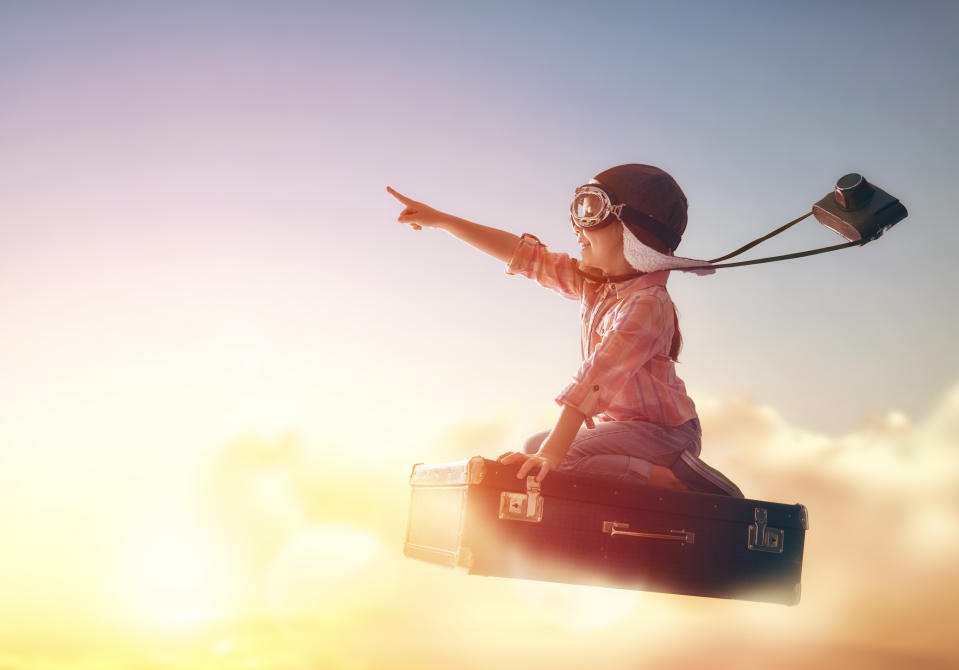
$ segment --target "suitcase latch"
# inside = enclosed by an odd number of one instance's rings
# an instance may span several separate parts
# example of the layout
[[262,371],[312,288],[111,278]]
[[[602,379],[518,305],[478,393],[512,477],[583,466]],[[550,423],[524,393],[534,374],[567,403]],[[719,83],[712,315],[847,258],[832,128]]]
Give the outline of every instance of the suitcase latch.
[[523,493],[505,491],[501,493],[500,500],[499,519],[533,522],[539,523],[543,518],[544,500],[540,494],[540,484],[533,475],[526,478],[527,492]]
[[748,530],[747,549],[772,553],[782,553],[783,549],[784,531],[780,529],[767,527],[767,509],[757,507],[753,509],[755,523],[749,525]]

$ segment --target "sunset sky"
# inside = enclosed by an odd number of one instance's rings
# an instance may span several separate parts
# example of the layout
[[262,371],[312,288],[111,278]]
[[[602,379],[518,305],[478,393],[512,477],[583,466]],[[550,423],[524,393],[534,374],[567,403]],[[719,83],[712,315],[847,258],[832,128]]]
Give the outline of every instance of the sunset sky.
[[[959,280],[955,207],[959,146],[959,6],[951,2],[733,3],[312,3],[291,1],[234,3],[0,2],[0,667],[425,668],[578,667],[595,658],[612,667],[766,667],[772,653],[778,667],[955,667],[959,552]],[[553,423],[556,396],[579,365],[578,305],[545,291],[442,232],[403,227],[385,185],[471,220],[538,237],[555,250],[577,252],[566,214],[573,189],[607,167],[626,162],[652,163],[673,174],[691,203],[681,256],[715,258],[805,212],[853,170],[902,200],[910,215],[875,243],[813,258],[669,279],[686,344],[678,368],[704,420],[703,458],[729,475],[752,498],[806,504],[810,511],[802,603],[796,608],[469,577],[401,557],[412,463],[497,455]],[[811,218],[749,254],[753,257],[839,243],[843,240]]]

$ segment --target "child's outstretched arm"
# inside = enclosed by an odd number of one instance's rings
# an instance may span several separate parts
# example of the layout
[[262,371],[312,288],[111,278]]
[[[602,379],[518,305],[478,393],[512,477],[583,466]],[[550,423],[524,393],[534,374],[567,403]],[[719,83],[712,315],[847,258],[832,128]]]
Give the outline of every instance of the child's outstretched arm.
[[442,229],[476,248],[505,263],[511,258],[520,238],[512,233],[474,223],[437,210],[422,203],[408,198],[387,185],[387,191],[405,206],[397,220],[417,230],[427,227]]

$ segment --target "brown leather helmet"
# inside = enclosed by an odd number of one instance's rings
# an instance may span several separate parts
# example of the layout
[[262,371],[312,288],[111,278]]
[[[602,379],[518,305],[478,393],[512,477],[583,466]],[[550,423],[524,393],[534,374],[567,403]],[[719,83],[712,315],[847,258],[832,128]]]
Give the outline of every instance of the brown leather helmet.
[[645,244],[664,253],[675,251],[687,224],[687,199],[676,181],[666,172],[654,166],[642,164],[624,164],[606,170],[596,175],[593,179],[613,193],[618,201],[653,219],[661,225],[642,225],[642,221],[624,220],[624,224]]

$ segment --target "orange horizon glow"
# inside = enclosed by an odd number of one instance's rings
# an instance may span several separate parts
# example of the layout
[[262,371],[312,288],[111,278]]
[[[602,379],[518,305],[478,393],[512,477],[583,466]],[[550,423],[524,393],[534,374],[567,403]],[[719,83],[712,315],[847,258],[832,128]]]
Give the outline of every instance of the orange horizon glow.
[[[300,439],[245,437],[223,447],[195,484],[212,496],[191,494],[202,505],[191,514],[152,519],[115,548],[114,568],[100,593],[88,583],[84,597],[109,608],[98,622],[48,621],[43,634],[86,630],[99,649],[85,651],[98,667],[122,667],[149,648],[164,663],[280,663],[298,659],[349,666],[351,657],[379,667],[420,667],[436,654],[480,643],[463,632],[480,627],[494,631],[517,658],[549,658],[556,667],[573,667],[583,659],[574,646],[592,646],[606,663],[626,664],[630,658],[696,660],[698,646],[677,654],[678,630],[707,641],[744,640],[758,625],[771,634],[754,647],[768,654],[776,647],[831,668],[830,649],[842,648],[849,659],[858,645],[885,651],[873,667],[892,668],[920,648],[946,663],[956,660],[947,635],[957,583],[948,579],[959,551],[956,511],[946,503],[959,458],[941,453],[959,411],[959,386],[926,418],[911,423],[900,414],[873,420],[856,433],[831,438],[789,425],[776,410],[742,400],[700,399],[705,430],[714,437],[714,465],[733,475],[749,496],[772,500],[780,490],[811,509],[801,603],[795,607],[530,581],[475,577],[401,556],[409,493],[405,470],[392,465],[372,472],[363,464],[331,466]],[[821,636],[799,647],[782,641],[797,626],[812,627]],[[444,445],[450,451],[475,450],[469,430]],[[153,501],[161,508],[182,505],[182,488]],[[897,509],[900,521],[890,525],[876,510]],[[26,662],[23,656],[6,656],[14,667],[49,667]],[[70,568],[82,575],[94,566],[73,561]],[[367,483],[358,486],[357,467],[367,469]],[[928,536],[936,536],[937,552],[925,551]],[[829,548],[842,543],[850,549],[838,555]],[[871,468],[858,467],[866,450]],[[141,640],[127,652],[123,640]],[[54,653],[47,663],[68,663]],[[59,585],[64,594],[80,586]],[[913,617],[908,625],[896,612]]]

